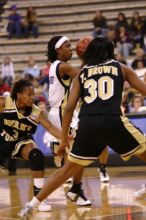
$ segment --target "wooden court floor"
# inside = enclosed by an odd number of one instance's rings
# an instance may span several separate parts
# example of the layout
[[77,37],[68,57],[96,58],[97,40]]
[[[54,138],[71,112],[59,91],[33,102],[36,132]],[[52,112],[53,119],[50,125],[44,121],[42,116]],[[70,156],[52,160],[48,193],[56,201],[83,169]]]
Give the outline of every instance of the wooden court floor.
[[[85,168],[83,180],[83,186],[85,190],[87,196],[93,203],[91,207],[78,207],[73,203],[66,200],[64,193],[67,189],[69,185],[63,185],[52,194],[49,198],[50,203],[53,207],[52,212],[44,213],[39,212],[35,211],[33,216],[28,219],[31,220],[96,220],[94,219],[103,220],[146,220],[146,200],[142,200],[136,201],[133,196],[135,190],[139,189],[140,184],[146,183],[146,166],[141,166],[129,167],[112,167],[108,168],[108,172],[111,178],[109,184],[101,184],[99,180],[98,173],[96,168]],[[17,217],[17,213],[24,204],[32,198],[32,185],[31,172],[26,169],[19,169],[16,176],[9,177],[3,174],[0,174],[0,220],[11,220],[20,219]],[[50,175],[55,169],[46,169],[46,177]]]

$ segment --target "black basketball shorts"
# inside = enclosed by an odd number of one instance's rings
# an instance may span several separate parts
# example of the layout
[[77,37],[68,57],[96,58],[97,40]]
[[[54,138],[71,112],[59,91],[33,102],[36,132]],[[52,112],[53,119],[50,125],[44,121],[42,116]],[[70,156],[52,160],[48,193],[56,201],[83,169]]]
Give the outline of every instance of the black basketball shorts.
[[88,165],[98,158],[101,153],[106,146],[108,146],[114,150],[118,154],[122,157],[123,160],[128,160],[133,155],[142,154],[146,149],[146,138],[142,132],[131,123],[127,117],[123,116],[111,116],[99,115],[97,116],[84,116],[80,117],[80,119],[77,132],[72,149],[68,155],[68,159],[73,162],[84,166]]

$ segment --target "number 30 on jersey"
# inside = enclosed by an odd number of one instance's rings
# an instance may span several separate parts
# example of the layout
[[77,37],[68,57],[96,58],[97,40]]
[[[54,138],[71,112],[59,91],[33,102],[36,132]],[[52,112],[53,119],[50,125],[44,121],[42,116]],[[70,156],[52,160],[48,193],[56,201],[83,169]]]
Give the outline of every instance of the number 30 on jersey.
[[97,81],[93,79],[89,79],[84,82],[84,88],[88,90],[89,95],[84,97],[85,102],[87,103],[91,103],[98,97],[103,100],[106,100],[112,97],[114,93],[114,82],[112,78],[108,76],[103,76],[99,78],[98,81]]

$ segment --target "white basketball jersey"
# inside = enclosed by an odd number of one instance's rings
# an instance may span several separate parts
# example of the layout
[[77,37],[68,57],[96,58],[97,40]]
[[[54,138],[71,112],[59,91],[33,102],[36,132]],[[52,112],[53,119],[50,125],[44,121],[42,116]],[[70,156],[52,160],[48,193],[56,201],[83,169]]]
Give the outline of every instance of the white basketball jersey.
[[59,64],[62,62],[58,60],[57,60],[51,64],[49,72],[49,92],[48,97],[49,107],[54,108],[61,108],[61,110],[66,103],[69,90],[70,82],[70,78],[66,79],[66,80],[61,78],[59,74]]

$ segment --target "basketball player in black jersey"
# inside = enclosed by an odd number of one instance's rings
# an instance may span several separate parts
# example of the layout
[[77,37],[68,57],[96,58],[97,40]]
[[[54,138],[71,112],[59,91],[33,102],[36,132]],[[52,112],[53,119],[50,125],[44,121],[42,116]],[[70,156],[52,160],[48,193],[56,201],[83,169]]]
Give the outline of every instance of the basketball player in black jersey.
[[[80,72],[80,69],[74,67],[68,62],[72,56],[72,51],[70,39],[65,36],[54,36],[49,40],[48,44],[47,57],[51,64],[49,71],[49,82],[48,101],[50,109],[48,113],[48,117],[52,124],[56,127],[61,130],[62,122],[62,118],[65,106],[67,101],[72,79]],[[91,201],[86,198],[83,191],[82,186],[82,182],[81,182],[83,170],[73,177],[73,183],[69,190],[66,193],[66,197],[73,202],[74,202],[79,206],[84,206],[91,205]],[[54,136],[50,135],[49,139],[54,153],[58,150],[59,143]],[[78,117],[73,117],[73,120],[70,126],[73,134],[77,126],[78,121]],[[61,166],[60,161],[60,156],[58,161],[58,159],[55,155],[54,158],[55,164]]]
[[83,58],[85,65],[78,76],[75,79],[65,110],[63,117],[62,130],[62,138],[60,146],[58,150],[58,154],[61,155],[65,153],[65,148],[70,146],[69,145],[67,138],[69,126],[72,118],[73,112],[80,97],[83,102],[79,115],[80,118],[77,132],[73,146],[68,156],[68,159],[64,166],[52,174],[38,195],[32,199],[30,203],[23,208],[19,214],[21,217],[28,216],[32,211],[32,207],[37,207],[43,199],[44,199],[49,195],[67,179],[71,176],[76,174],[79,170],[95,161],[106,146],[110,146],[113,150],[121,156],[123,160],[127,160],[134,156],[136,156],[146,162],[146,138],[141,131],[134,126],[121,112],[121,101],[124,81],[126,80],[136,89],[140,92],[146,95],[146,84],[138,78],[134,71],[125,65],[115,60],[113,43],[109,40],[103,37],[97,37],[91,41],[84,54]]
[[[35,143],[32,138],[31,135],[35,133],[38,123],[42,124],[46,129],[58,138],[62,137],[61,136],[61,132],[50,123],[50,121],[46,120],[41,111],[37,106],[33,104],[34,98],[34,92],[33,87],[30,81],[24,80],[20,80],[15,83],[10,97],[0,97],[0,162],[1,168],[8,157],[29,160],[33,175],[34,181],[34,195],[36,195],[42,187],[44,183],[44,157],[41,151],[37,148]],[[46,202],[42,202],[38,208],[39,211],[50,211],[51,209],[50,205]]]

